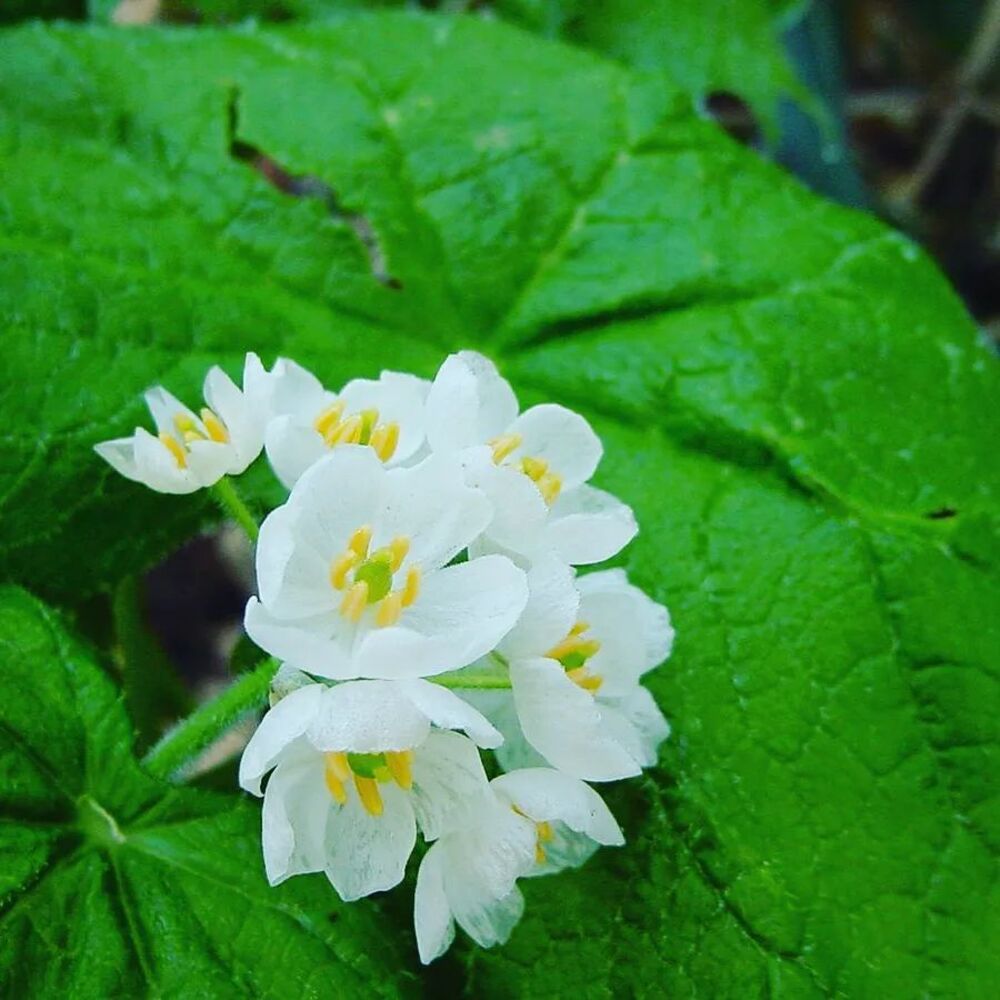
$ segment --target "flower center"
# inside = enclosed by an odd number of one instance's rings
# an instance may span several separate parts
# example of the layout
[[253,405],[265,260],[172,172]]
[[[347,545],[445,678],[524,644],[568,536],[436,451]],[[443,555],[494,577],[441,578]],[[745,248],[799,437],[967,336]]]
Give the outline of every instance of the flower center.
[[602,677],[590,671],[586,663],[601,649],[601,641],[587,636],[590,626],[587,622],[578,621],[569,632],[567,637],[546,653],[546,657],[556,660],[563,666],[571,680],[592,694],[596,694],[603,682]]
[[335,801],[342,805],[347,801],[346,782],[352,781],[364,810],[373,816],[380,816],[383,811],[383,804],[378,784],[391,781],[407,792],[412,786],[412,772],[413,750],[373,753],[330,752],[324,753],[324,776],[326,785]]
[[550,469],[548,462],[538,457],[524,456],[510,462],[506,461],[521,447],[523,439],[520,434],[508,433],[492,439],[488,442],[492,448],[494,462],[498,465],[506,464],[519,470],[535,483],[547,504],[551,505],[558,497],[562,487],[562,478]]
[[351,622],[359,622],[368,606],[375,606],[375,626],[382,627],[393,625],[398,621],[404,608],[413,604],[419,594],[421,574],[418,566],[412,565],[408,567],[402,587],[393,590],[394,575],[401,567],[410,547],[409,539],[398,535],[386,546],[369,553],[373,529],[365,525],[353,533],[344,552],[332,561],[329,576],[332,587],[344,593],[339,606],[340,613]]
[[230,437],[227,428],[218,416],[209,407],[203,407],[200,412],[200,422],[185,413],[178,413],[173,418],[176,434],[165,431],[158,433],[159,440],[167,447],[179,468],[185,468],[187,464],[187,455],[191,442],[208,440],[218,443],[229,443]]
[[381,460],[386,463],[394,454],[398,445],[400,429],[397,422],[380,422],[378,409],[367,409],[345,416],[346,405],[338,400],[321,412],[316,418],[313,425],[330,449],[342,444],[370,445]]

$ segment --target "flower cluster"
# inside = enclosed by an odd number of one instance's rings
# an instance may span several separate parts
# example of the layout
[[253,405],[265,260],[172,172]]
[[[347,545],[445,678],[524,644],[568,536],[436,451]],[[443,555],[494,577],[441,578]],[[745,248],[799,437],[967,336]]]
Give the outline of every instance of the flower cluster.
[[[344,901],[389,889],[401,881],[419,831],[429,846],[418,868],[414,915],[420,958],[427,963],[450,947],[456,922],[483,947],[506,940],[524,907],[516,880],[581,864],[600,845],[622,844],[622,831],[591,785],[635,775],[652,763],[669,726],[640,679],[669,655],[673,634],[667,610],[630,583],[622,570],[577,572],[617,554],[637,532],[631,509],[590,484],[603,446],[585,419],[562,406],[541,403],[522,412],[510,386],[483,356],[465,351],[447,358],[432,382],[392,371],[330,391],[299,364],[280,358],[270,371],[248,354],[241,389],[217,368],[205,378],[205,407],[197,414],[159,387],[145,395],[158,431],[98,444],[97,451],[122,474],[160,491],[184,494],[244,471],[262,449],[290,496],[261,524],[256,550],[257,595],[247,605],[244,626],[256,644],[283,663],[272,684],[272,704],[242,755],[240,785],[263,798],[264,865],[272,885],[299,873],[324,872]],[[493,750],[501,775],[489,781],[479,748]]]

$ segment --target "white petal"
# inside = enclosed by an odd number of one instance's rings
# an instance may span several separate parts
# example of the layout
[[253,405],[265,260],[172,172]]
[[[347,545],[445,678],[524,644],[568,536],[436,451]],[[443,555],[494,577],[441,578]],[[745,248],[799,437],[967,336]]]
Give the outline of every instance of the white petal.
[[504,432],[517,416],[518,406],[516,398],[508,382],[502,378],[493,363],[476,352],[462,351],[446,359],[436,375],[427,399],[427,433],[432,450],[439,452],[452,452],[483,443]]
[[372,630],[365,634],[356,652],[356,668],[362,676],[401,678],[427,676],[463,667],[493,649],[514,624],[524,607],[527,597],[526,575],[503,556],[486,556],[431,573],[422,584],[420,595],[411,607],[405,609],[398,626]]
[[337,629],[343,620],[335,613],[295,622],[288,622],[275,617],[255,598],[250,598],[245,611],[244,626],[251,639],[263,650],[296,668],[317,676],[335,679],[351,679],[357,677],[353,660],[351,636]]
[[399,442],[388,464],[397,465],[411,458],[425,442],[425,403],[430,383],[413,375],[389,371],[383,371],[378,380],[356,379],[348,382],[338,396],[346,405],[347,412],[355,413],[365,409],[378,409],[380,423],[395,422],[399,428]]
[[624,571],[617,569],[582,575],[577,584],[581,594],[580,617],[591,625],[591,632],[601,643],[601,648],[589,662],[590,669],[605,679],[600,691],[601,697],[617,697],[632,692],[641,676],[664,661],[670,655],[674,634],[667,609],[650,598],[642,591],[628,582]]
[[484,491],[493,506],[493,515],[485,530],[495,552],[497,548],[531,558],[546,545],[546,527],[549,516],[549,509],[535,484],[521,472],[509,466],[496,466],[488,448],[476,448],[464,453],[463,458],[468,482]]
[[638,527],[631,509],[612,495],[588,485],[562,492],[552,507],[546,533],[547,541],[563,559],[574,565],[592,564],[609,558],[618,553],[637,533]]
[[434,840],[447,832],[462,819],[466,819],[488,793],[488,783],[478,750],[472,741],[458,733],[433,730],[415,752],[412,767],[413,784],[412,799],[416,816],[425,839]]
[[94,451],[114,468],[118,473],[131,480],[142,482],[134,455],[134,447],[135,441],[133,437],[126,437],[104,441],[94,445]]
[[476,894],[474,884],[456,887],[450,895],[455,909],[455,917],[467,934],[482,947],[487,948],[506,943],[524,911],[524,899],[519,889],[515,885],[504,897],[492,898]]
[[428,964],[446,952],[454,939],[455,929],[444,885],[444,865],[448,859],[446,853],[435,844],[425,855],[418,870],[414,900],[414,925],[420,959],[423,964]]
[[289,694],[302,687],[315,683],[310,676],[287,663],[282,663],[271,681],[269,693],[269,702],[272,707]]
[[554,473],[560,476],[564,490],[572,490],[587,481],[595,472],[603,452],[601,442],[586,420],[579,414],[556,404],[542,404],[529,408],[510,425],[508,432],[519,435],[523,438],[516,454],[538,458],[547,462]]
[[567,868],[580,867],[594,854],[600,845],[589,837],[572,829],[560,821],[550,822],[551,837],[542,844],[545,857],[528,873],[528,877],[538,877],[557,873]]
[[347,751],[361,753],[376,753],[388,750],[397,751],[412,749],[424,743],[430,731],[429,720],[411,701],[401,686],[386,681],[362,680],[338,684],[326,690],[320,709],[316,712],[306,735],[312,745],[321,751]]
[[[461,689],[461,697],[483,714],[497,729],[503,738],[503,744],[495,748],[496,760],[504,771],[527,767],[547,766],[547,761],[527,742],[519,721],[511,690],[491,690]],[[477,669],[474,664],[469,670]]]
[[342,899],[349,901],[392,888],[402,880],[406,864],[415,843],[416,825],[413,810],[407,794],[390,783],[378,785],[384,808],[380,816],[371,816],[361,805],[356,794],[349,794],[346,804],[330,813],[326,832],[326,874]]
[[558,820],[575,830],[602,844],[618,846],[625,841],[615,819],[599,794],[582,781],[556,770],[541,768],[510,772],[493,780],[490,785],[501,797],[505,797],[523,813],[537,822]]
[[291,489],[307,469],[326,455],[328,450],[322,437],[310,423],[305,423],[294,415],[284,414],[276,417],[268,422],[265,434],[265,447],[268,460],[276,476],[286,488]]
[[557,661],[537,657],[531,660],[517,660],[510,664],[510,675],[519,719],[527,740],[554,766],[576,777],[596,781],[609,781],[638,774],[641,769],[632,758],[604,728],[600,709],[592,695],[573,682]]
[[642,767],[650,767],[657,763],[659,745],[670,735],[670,726],[648,690],[641,686],[636,686],[626,697],[608,702],[600,700],[602,714],[607,729]]
[[576,589],[573,570],[557,556],[550,554],[539,558],[527,571],[528,601],[516,625],[501,642],[501,651],[509,658],[541,656],[565,638],[576,621],[580,600]]
[[187,443],[187,470],[202,487],[211,486],[228,473],[235,463],[235,452],[230,444],[206,440],[194,440]]
[[479,746],[490,748],[498,747],[503,738],[479,711],[452,691],[436,684],[421,680],[399,681],[399,686],[414,705],[438,728],[463,731]]
[[275,885],[294,875],[323,870],[325,863],[325,828],[333,803],[324,781],[322,757],[314,753],[311,759],[282,762],[276,767],[267,784],[262,813],[262,845],[266,874],[271,885]]
[[286,358],[278,358],[267,377],[268,381],[265,395],[267,407],[266,416],[271,417],[286,414],[297,415],[310,424],[334,398],[332,394],[326,391],[318,378],[299,364]]
[[233,459],[227,471],[233,475],[241,474],[259,455],[263,445],[263,414],[254,411],[249,405],[242,392],[221,368],[214,366],[207,373],[203,387],[206,402],[221,420],[228,432],[233,452]]
[[154,420],[158,432],[166,432],[176,435],[178,431],[175,421],[176,417],[183,416],[200,425],[200,419],[196,414],[167,390],[160,386],[155,386],[144,393],[144,399]]
[[241,787],[255,795],[260,795],[260,783],[263,775],[273,767],[282,755],[283,751],[306,732],[320,708],[326,688],[318,683],[300,689],[290,694],[267,712],[245,748],[240,762],[239,773],[239,783]]
[[142,428],[136,428],[134,440],[134,454],[138,480],[151,488],[160,492],[172,494],[189,494],[201,488],[202,483],[194,476],[189,468],[179,467],[171,451],[157,438]]
[[479,535],[493,516],[491,504],[483,492],[467,485],[461,463],[449,456],[432,456],[412,468],[393,470],[387,474],[386,505],[377,522],[373,546],[384,545],[399,535],[408,538],[411,546],[404,565],[417,564],[424,574],[445,565]]

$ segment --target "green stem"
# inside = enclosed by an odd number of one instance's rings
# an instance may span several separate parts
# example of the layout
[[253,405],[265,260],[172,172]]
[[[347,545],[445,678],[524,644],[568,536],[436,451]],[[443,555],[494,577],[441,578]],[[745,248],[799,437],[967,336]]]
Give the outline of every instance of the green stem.
[[225,476],[209,488],[214,498],[223,512],[234,519],[244,530],[252,542],[256,542],[259,534],[259,527],[255,518],[238,494],[230,478]]
[[203,751],[243,716],[264,704],[271,680],[278,667],[276,659],[268,658],[255,668],[242,675],[222,693],[201,706],[160,739],[143,760],[146,769],[155,776],[168,780]]
[[495,668],[475,672],[466,668],[433,676],[427,679],[449,689],[509,690],[512,686],[509,677],[509,664],[505,657],[495,651],[488,656],[495,662]]

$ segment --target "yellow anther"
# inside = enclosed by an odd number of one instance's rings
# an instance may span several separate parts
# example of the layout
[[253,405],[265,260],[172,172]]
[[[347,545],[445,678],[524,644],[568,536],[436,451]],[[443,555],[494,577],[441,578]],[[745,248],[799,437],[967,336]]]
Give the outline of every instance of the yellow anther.
[[594,695],[599,690],[603,683],[603,679],[598,675],[590,674],[586,667],[580,667],[567,671],[567,676],[578,686]]
[[340,613],[349,620],[356,623],[360,620],[367,605],[368,591],[368,583],[361,581],[353,584],[346,592],[340,606]]
[[201,441],[206,439],[204,434],[196,430],[189,430],[184,432],[183,433],[183,438],[186,444],[196,441]]
[[343,783],[349,773],[349,769],[344,773],[335,758],[343,758],[343,763],[346,769],[346,756],[343,754],[327,753],[325,757],[324,776],[326,785],[332,796],[342,806],[348,798]]
[[546,854],[540,842],[536,842],[535,849],[535,860],[537,864],[543,864],[547,858]]
[[521,445],[523,439],[520,434],[512,433],[501,435],[492,439],[488,442],[492,448],[493,459],[496,464],[500,464],[514,451]]
[[392,457],[398,445],[400,432],[399,425],[394,422],[380,424],[371,433],[369,443],[383,462],[388,462]]
[[187,464],[186,454],[184,448],[173,436],[166,432],[159,433],[159,439],[167,448],[175,460],[178,467],[185,468]]
[[408,607],[413,604],[420,592],[421,574],[419,567],[415,566],[410,566],[407,573],[404,587],[401,593],[401,602],[403,607]]
[[549,505],[553,504],[560,494],[562,486],[562,481],[561,477],[554,473],[549,472],[544,474],[536,480],[536,484],[546,503]]
[[173,421],[176,428],[181,434],[191,431],[197,430],[195,422],[191,416],[185,413],[179,413],[174,416]]
[[345,588],[347,581],[347,576],[350,571],[358,562],[360,558],[354,550],[348,550],[331,563],[330,576],[331,585],[338,590]]
[[342,781],[347,781],[350,777],[352,772],[349,764],[347,752],[329,752],[325,754],[327,766]]
[[590,627],[589,623],[582,621],[578,621],[571,629],[569,633],[570,636],[575,636],[580,635],[588,631]]
[[392,778],[399,787],[408,791],[412,786],[412,771],[413,751],[409,751],[386,752],[385,757],[388,768]]
[[528,477],[537,482],[548,472],[549,466],[546,460],[535,457],[527,456],[521,459],[521,469]]
[[372,528],[366,525],[359,528],[353,533],[348,542],[348,549],[356,553],[359,558],[366,557],[371,542],[372,534]]
[[357,444],[360,440],[362,429],[362,421],[360,416],[355,415],[346,419],[330,432],[326,439],[330,447],[340,444]]
[[383,805],[377,782],[374,778],[364,777],[354,774],[354,783],[360,800],[365,810],[372,816],[380,816],[383,811]]
[[545,655],[550,659],[561,660],[573,654],[578,654],[585,660],[600,650],[600,640],[592,639],[585,639],[579,634],[575,635],[571,632],[569,636],[547,652]]
[[377,627],[385,627],[393,625],[399,620],[403,605],[402,594],[399,590],[387,595],[378,605],[375,621]]
[[338,425],[345,410],[345,403],[337,401],[322,411],[314,422],[314,429],[325,438],[328,438]]
[[201,409],[200,414],[202,422],[209,435],[210,439],[218,443],[227,443],[229,440],[229,434],[225,426],[219,417],[210,409],[206,407]]
[[539,840],[545,842],[553,840],[554,836],[554,832],[550,822],[546,821],[541,821],[536,824],[537,834]]
[[394,573],[399,569],[402,563],[409,551],[410,546],[410,542],[408,538],[404,536],[397,536],[391,541],[387,547],[390,557],[390,567]]

